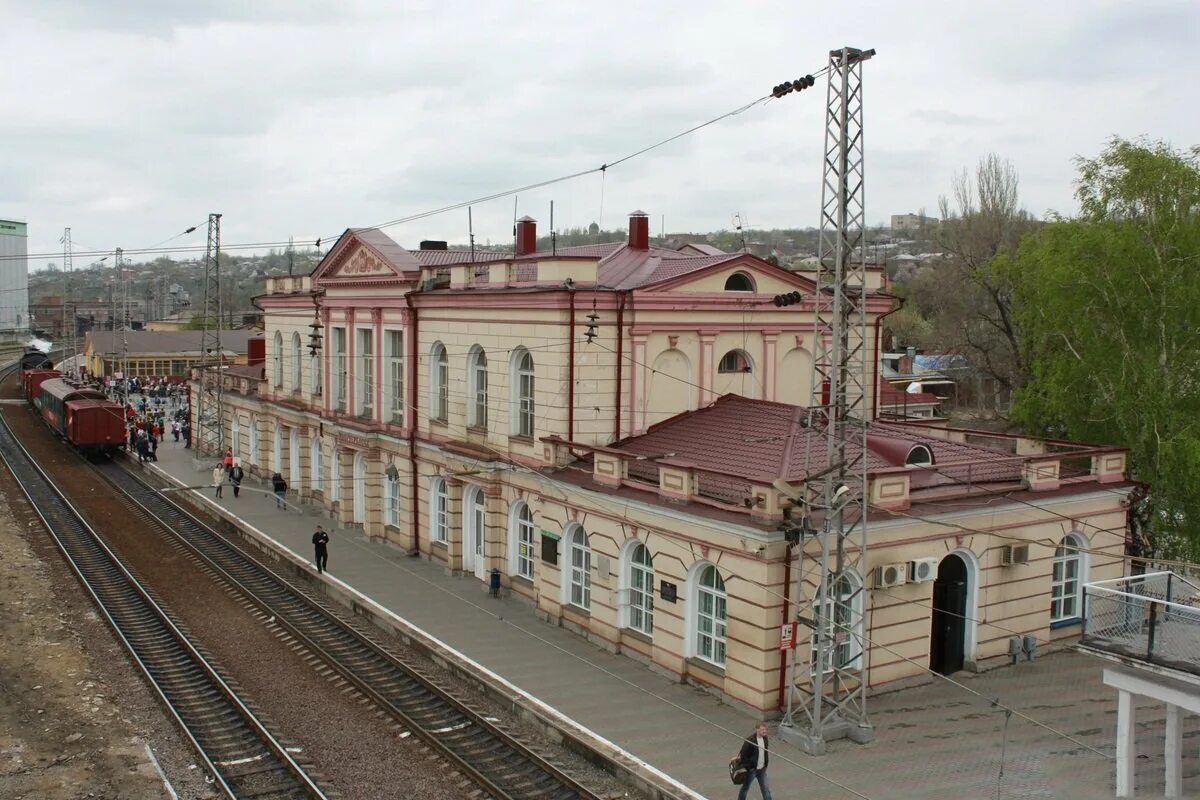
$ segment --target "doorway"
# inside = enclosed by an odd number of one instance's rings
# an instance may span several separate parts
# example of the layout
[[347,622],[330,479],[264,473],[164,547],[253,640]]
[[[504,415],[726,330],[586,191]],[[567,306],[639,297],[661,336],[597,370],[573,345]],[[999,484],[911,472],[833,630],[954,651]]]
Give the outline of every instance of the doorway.
[[930,669],[940,674],[947,675],[963,669],[966,646],[968,591],[968,564],[959,554],[951,553],[940,562],[937,576],[933,588],[933,610],[931,624]]
[[487,580],[486,560],[484,555],[485,525],[485,494],[477,487],[470,487],[464,502],[464,511],[466,536],[464,541],[463,564],[464,571],[472,573],[480,580]]

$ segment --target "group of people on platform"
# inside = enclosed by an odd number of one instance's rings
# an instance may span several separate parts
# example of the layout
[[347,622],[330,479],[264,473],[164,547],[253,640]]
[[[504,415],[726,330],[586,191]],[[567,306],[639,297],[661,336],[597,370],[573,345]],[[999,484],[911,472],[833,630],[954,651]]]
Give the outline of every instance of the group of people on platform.
[[[234,456],[232,448],[228,448],[220,462],[215,465],[212,471],[212,484],[214,488],[216,498],[223,498],[223,488],[226,483],[231,484],[234,498],[239,496],[241,485],[245,477],[245,472],[240,460]],[[276,502],[277,508],[287,510],[286,496],[289,487],[286,481],[279,472],[274,472],[271,477],[272,489]]]
[[185,447],[191,447],[191,428],[186,407],[169,411],[165,408],[148,402],[146,398],[140,398],[137,403],[127,402],[125,408],[125,415],[129,450],[138,454],[139,462],[156,461],[158,445],[164,441],[168,431],[172,436],[176,445],[183,441]]

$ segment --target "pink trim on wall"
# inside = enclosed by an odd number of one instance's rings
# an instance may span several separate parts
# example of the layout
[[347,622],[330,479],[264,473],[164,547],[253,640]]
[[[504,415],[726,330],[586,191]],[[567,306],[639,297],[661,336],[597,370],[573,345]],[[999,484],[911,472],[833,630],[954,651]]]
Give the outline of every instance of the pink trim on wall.
[[355,386],[356,350],[355,309],[350,307],[343,312],[346,320],[347,358],[346,373],[347,377],[346,406],[345,412],[347,416],[354,417],[355,405]]
[[383,404],[383,371],[384,367],[383,344],[382,309],[377,307],[372,309],[371,316],[374,327],[375,339],[375,395],[373,420],[381,424],[384,419]]
[[631,337],[631,349],[632,361],[629,372],[628,415],[628,428],[630,435],[640,432],[644,429],[644,415],[639,415],[637,405],[637,394],[639,387],[646,382],[645,374],[646,342],[644,335],[639,337]]
[[711,375],[716,333],[700,333],[701,345],[698,369],[699,395],[698,404],[702,407],[710,401],[712,394],[711,388],[712,384]]
[[[647,336],[654,333],[663,333],[679,331],[688,332],[695,332],[702,335],[709,334],[715,336],[722,333],[742,333],[743,327],[748,330],[752,329],[755,323],[754,319],[748,319],[745,326],[740,323],[716,323],[697,326],[696,323],[649,320],[643,322],[633,329],[632,336]],[[794,331],[809,332],[814,329],[814,324],[809,322],[783,326],[773,329],[777,333],[781,331]],[[694,308],[689,307],[688,310],[694,312]]]
[[777,334],[771,333],[763,333],[763,352],[761,372],[764,400],[774,400],[776,395],[776,371],[775,367],[776,357]]
[[330,382],[331,374],[331,358],[332,334],[330,325],[332,316],[330,310],[327,306],[322,306],[320,313],[322,318],[323,330],[325,340],[322,344],[322,363],[321,368],[323,373],[322,398],[326,415],[331,415],[333,407],[332,397],[333,393]]

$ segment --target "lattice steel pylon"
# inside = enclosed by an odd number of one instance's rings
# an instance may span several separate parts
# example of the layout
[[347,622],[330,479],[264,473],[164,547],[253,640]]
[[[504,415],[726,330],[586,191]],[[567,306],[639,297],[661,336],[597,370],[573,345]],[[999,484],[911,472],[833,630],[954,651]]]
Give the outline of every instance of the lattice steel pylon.
[[73,251],[70,227],[65,227],[62,240],[63,246],[63,288],[62,311],[62,332],[63,358],[69,368],[63,371],[69,375],[77,374],[77,367],[75,363],[76,349],[76,314],[75,307],[70,300],[70,280],[73,269]]
[[794,657],[783,733],[811,754],[823,754],[829,740],[847,737],[862,743],[874,738],[866,707],[868,647],[862,636],[867,582],[867,524],[866,438],[873,359],[868,343],[866,262],[863,250],[865,215],[862,65],[875,51],[844,47],[829,53],[819,255],[814,302],[814,352],[809,425],[824,435],[810,438],[806,451],[805,518],[819,517],[820,528],[800,543],[796,593],[798,621],[812,628],[807,677],[796,676],[798,655]]
[[193,403],[194,435],[193,447],[197,456],[208,456],[223,453],[225,448],[222,400],[223,376],[223,354],[221,342],[222,316],[220,262],[220,226],[221,214],[211,213],[208,220],[208,232],[203,281],[204,293],[199,379],[197,392]]

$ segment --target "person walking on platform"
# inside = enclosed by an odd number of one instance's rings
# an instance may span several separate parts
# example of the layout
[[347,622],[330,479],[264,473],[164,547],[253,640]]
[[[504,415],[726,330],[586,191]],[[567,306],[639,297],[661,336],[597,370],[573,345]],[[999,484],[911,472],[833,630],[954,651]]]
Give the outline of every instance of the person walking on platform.
[[228,448],[224,456],[223,461],[224,466],[227,473],[232,471],[234,463],[234,457],[232,448]]
[[287,489],[287,484],[279,472],[275,472],[272,476],[272,488],[277,501],[277,508],[286,509],[286,503],[285,501]]
[[327,568],[328,560],[327,546],[330,538],[328,534],[321,525],[318,525],[316,531],[312,537],[315,553],[315,562],[319,574],[324,572]]
[[740,764],[747,769],[747,773],[738,795],[738,800],[746,800],[751,784],[757,779],[763,800],[772,800],[766,774],[769,763],[769,747],[767,733],[767,724],[761,720],[757,725],[754,733],[746,738],[742,745],[739,756]]
[[233,490],[233,494],[236,499],[239,495],[240,485],[244,477],[244,471],[239,460],[235,460],[233,467],[229,474],[230,480]]
[[222,488],[226,477],[226,473],[222,464],[218,463],[214,468],[212,472],[212,479],[215,490],[215,498],[222,498]]
[[155,437],[151,436],[148,441],[148,460],[157,462],[157,451],[158,441]]

